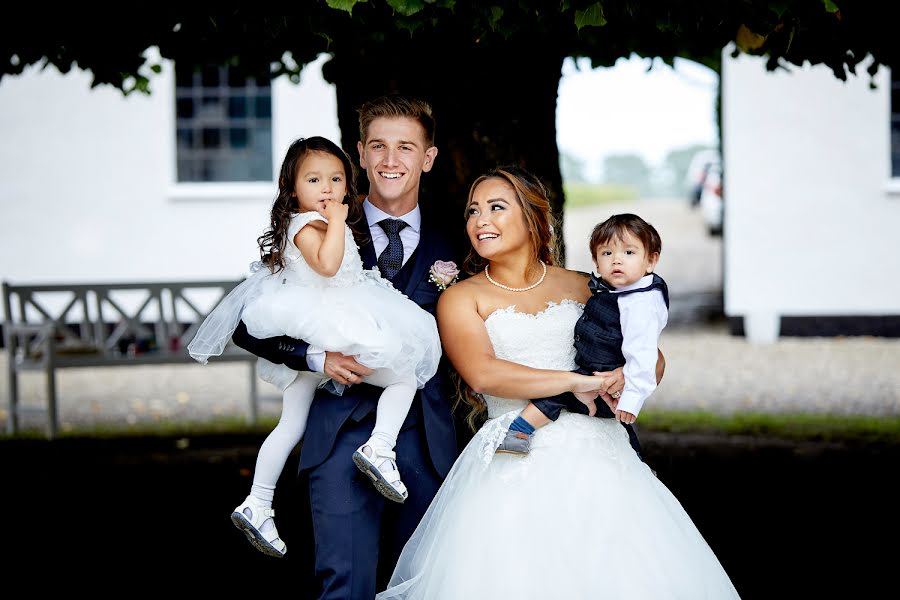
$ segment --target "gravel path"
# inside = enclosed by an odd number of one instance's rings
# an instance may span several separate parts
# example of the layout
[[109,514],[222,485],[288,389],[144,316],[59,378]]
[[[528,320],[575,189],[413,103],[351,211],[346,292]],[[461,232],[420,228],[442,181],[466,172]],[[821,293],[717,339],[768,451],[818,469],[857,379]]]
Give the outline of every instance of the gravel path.
[[[659,344],[667,359],[667,372],[662,385],[646,404],[647,409],[706,410],[727,414],[740,411],[763,412],[797,412],[876,415],[900,415],[900,340],[881,338],[787,338],[770,345],[757,346],[728,334],[724,327],[680,326],[665,330]],[[213,364],[60,370],[57,379],[61,423],[64,430],[93,423],[135,424],[171,420],[199,423],[213,417],[249,415],[249,369],[243,365]],[[41,428],[46,417],[44,382],[41,373],[27,373],[20,378],[24,428]],[[278,416],[281,400],[276,389],[260,381],[261,415]],[[3,401],[0,405],[0,422],[4,427],[8,414],[4,353],[0,366]]]

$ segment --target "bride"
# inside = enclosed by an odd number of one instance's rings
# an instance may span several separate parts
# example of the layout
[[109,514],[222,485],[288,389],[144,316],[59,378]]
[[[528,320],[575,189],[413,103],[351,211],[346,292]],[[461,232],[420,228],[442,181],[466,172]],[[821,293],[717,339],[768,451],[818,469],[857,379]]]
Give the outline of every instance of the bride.
[[615,420],[566,413],[534,434],[530,453],[524,457],[494,453],[510,422],[526,404],[524,399],[607,387],[600,378],[571,373],[574,367],[573,328],[590,293],[585,275],[553,266],[553,237],[546,191],[534,176],[514,166],[495,170],[475,181],[468,197],[467,232],[474,249],[467,262],[487,269],[445,290],[437,308],[440,331],[445,352],[472,392],[466,395],[475,418],[486,410],[488,419],[461,454],[400,557],[388,587],[377,599],[475,599],[686,598],[738,598],[737,593],[716,557],[678,501],[637,456],[623,427]]

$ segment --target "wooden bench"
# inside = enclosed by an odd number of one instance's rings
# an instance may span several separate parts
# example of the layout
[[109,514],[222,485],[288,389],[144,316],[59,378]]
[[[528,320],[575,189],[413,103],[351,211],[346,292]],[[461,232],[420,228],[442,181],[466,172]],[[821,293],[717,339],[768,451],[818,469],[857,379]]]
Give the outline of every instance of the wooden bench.
[[[47,401],[47,435],[55,437],[59,430],[55,370],[66,368],[190,363],[197,364],[187,352],[186,347],[209,312],[240,281],[190,281],[185,282],[18,285],[3,282],[2,289],[5,307],[3,337],[8,356],[9,413],[7,431],[13,434],[18,431],[20,415],[18,375],[26,371],[44,371],[46,379]],[[250,419],[255,424],[258,418],[258,398],[255,369],[255,356],[229,343],[221,356],[213,358],[213,362],[246,362],[249,371]],[[197,294],[212,301],[207,310],[198,309]]]

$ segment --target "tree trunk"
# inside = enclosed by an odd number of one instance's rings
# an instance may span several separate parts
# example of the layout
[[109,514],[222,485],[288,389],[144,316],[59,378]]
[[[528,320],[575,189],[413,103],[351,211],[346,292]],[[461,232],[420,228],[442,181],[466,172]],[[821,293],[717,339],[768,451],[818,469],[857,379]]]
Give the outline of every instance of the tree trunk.
[[[325,65],[324,73],[327,80],[336,85],[339,121],[343,146],[359,165],[356,144],[359,139],[357,107],[365,101],[386,93],[400,93],[421,97],[432,104],[436,121],[436,145],[439,151],[434,169],[423,177],[421,199],[449,228],[457,228],[462,238],[464,225],[464,207],[472,180],[490,168],[503,164],[516,164],[539,176],[549,189],[557,230],[561,234],[563,194],[556,135],[556,102],[563,57],[552,52],[553,45],[511,43],[498,53],[477,46],[459,48],[459,41],[429,39],[425,41],[402,39],[378,44],[335,47],[334,58]],[[361,194],[369,189],[365,174],[361,173],[357,183]]]

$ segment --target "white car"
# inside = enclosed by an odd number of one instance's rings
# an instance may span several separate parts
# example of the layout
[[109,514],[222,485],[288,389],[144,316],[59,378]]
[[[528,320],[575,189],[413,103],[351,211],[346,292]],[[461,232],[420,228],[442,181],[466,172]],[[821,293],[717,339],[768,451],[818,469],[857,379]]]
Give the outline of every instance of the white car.
[[721,235],[723,228],[723,220],[724,208],[721,163],[714,163],[709,169],[704,180],[699,200],[699,206],[708,231],[710,235]]
[[689,192],[690,203],[692,207],[698,207],[703,188],[704,183],[710,169],[721,164],[721,160],[718,151],[709,149],[697,151],[693,156],[685,174],[685,184]]

